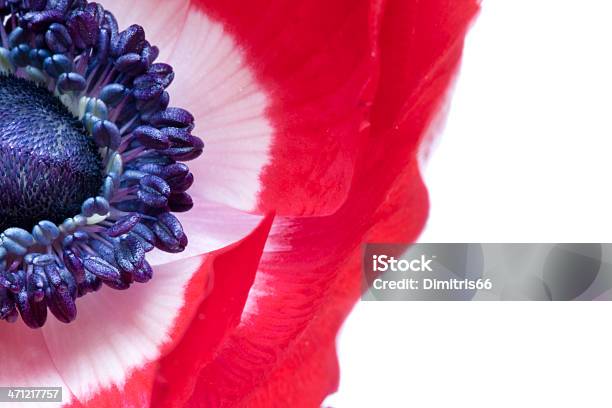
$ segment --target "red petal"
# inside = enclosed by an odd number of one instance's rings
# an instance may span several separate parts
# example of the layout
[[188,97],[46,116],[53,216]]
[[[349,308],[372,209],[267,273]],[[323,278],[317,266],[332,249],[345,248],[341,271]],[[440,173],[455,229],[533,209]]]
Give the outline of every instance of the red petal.
[[344,202],[349,188],[355,161],[361,139],[357,136],[363,128],[374,89],[375,62],[375,28],[373,24],[379,10],[378,2],[357,1],[351,0],[295,2],[277,1],[256,1],[198,0],[198,4],[212,17],[221,21],[246,51],[247,59],[257,78],[270,97],[268,115],[275,129],[271,150],[271,163],[265,168],[261,177],[263,189],[260,195],[260,210],[264,212],[269,208],[282,214],[330,214]]
[[[277,220],[251,292],[256,298],[251,297],[241,322],[216,352],[215,359],[202,370],[190,404],[194,406],[313,406],[313,402],[321,402],[336,382],[335,372],[328,361],[338,327],[360,294],[359,245],[368,241],[405,242],[414,240],[424,224],[428,207],[427,198],[418,167],[418,147],[442,104],[460,59],[463,39],[468,23],[478,9],[474,0],[413,2],[397,0],[389,2],[382,21],[381,40],[381,81],[373,112],[368,140],[361,150],[348,198],[345,203],[333,216]],[[322,349],[320,364],[309,360],[314,349]]]
[[213,280],[212,289],[196,311],[188,330],[172,351],[160,360],[160,368],[153,398],[153,405],[161,407],[180,406],[192,394],[199,370],[211,360],[218,345],[232,328],[238,324],[250,289],[252,285],[257,267],[274,217],[268,215],[251,235],[229,248],[211,255],[202,267]]

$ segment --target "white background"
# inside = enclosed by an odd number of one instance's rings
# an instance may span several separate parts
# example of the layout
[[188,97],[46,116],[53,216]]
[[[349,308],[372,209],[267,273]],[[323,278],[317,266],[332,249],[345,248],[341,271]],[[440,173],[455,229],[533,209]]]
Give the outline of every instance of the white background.
[[[420,240],[424,242],[606,242],[612,240],[612,3],[608,0],[484,0],[481,14],[467,40],[463,65],[445,131],[424,170],[432,201],[430,220]],[[369,407],[488,407],[612,407],[612,303],[476,303],[360,302],[346,323],[339,339],[339,355],[342,373],[339,392],[328,399],[324,405],[340,408]]]

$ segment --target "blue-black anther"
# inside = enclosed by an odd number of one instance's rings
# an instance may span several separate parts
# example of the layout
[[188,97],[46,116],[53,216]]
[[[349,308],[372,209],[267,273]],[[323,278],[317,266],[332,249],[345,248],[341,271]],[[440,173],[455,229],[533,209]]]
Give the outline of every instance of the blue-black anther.
[[78,289],[78,296],[80,297],[90,293],[98,291],[102,287],[102,282],[100,279],[90,272],[86,271],[85,274],[85,279],[77,285]]
[[159,215],[157,221],[152,225],[152,229],[156,237],[156,243],[158,248],[167,252],[174,253],[183,251],[187,244],[188,240],[178,219],[173,215],[169,213],[164,213]]
[[45,34],[45,40],[48,47],[51,51],[58,54],[62,54],[70,50],[72,43],[72,38],[66,27],[61,24],[55,23],[51,24]]
[[10,322],[15,321],[17,317],[15,305],[13,298],[7,289],[1,286],[0,287],[0,320],[6,320]]
[[58,23],[64,21],[64,15],[61,11],[57,10],[45,10],[43,11],[26,13],[23,18],[28,24],[29,28],[36,32],[39,31],[44,30],[49,27],[53,23]]
[[17,47],[18,45],[27,41],[26,35],[26,31],[23,28],[19,27],[14,28],[8,37],[8,44],[10,48]]
[[29,265],[32,265],[33,263],[35,258],[40,255],[39,253],[29,252],[23,258],[24,262]]
[[60,234],[59,228],[52,221],[43,220],[38,223],[33,229],[32,234],[38,244],[46,246],[51,244],[54,240],[58,238]]
[[77,310],[75,302],[76,295],[74,299],[68,286],[63,284],[56,287],[50,286],[48,289],[48,298],[47,305],[49,309],[58,320],[64,323],[69,323],[75,320],[77,316]]
[[193,184],[195,180],[192,173],[189,173],[182,178],[178,178],[178,177],[167,180],[171,188],[173,193],[182,193],[187,191]]
[[105,198],[101,197],[93,197],[95,198],[90,198],[84,201],[81,210],[83,216],[87,217],[91,217],[95,215],[105,215],[110,211],[110,206],[108,202]]
[[64,237],[62,241],[62,246],[65,247],[71,247],[76,244],[80,241],[85,242],[83,241],[87,241],[88,237],[87,235],[83,236],[84,235],[79,234],[79,231],[71,233],[65,236]]
[[25,284],[21,291],[15,295],[15,300],[21,316],[25,324],[31,328],[40,328],[45,324],[47,317],[47,307],[46,302],[44,299],[38,302],[33,299],[33,295],[29,294]]
[[72,232],[78,227],[73,218],[68,218],[61,224],[60,228],[62,232],[66,233],[70,233]]
[[182,163],[173,163],[165,165],[154,163],[144,163],[138,167],[140,171],[162,177],[165,180],[170,183],[174,183],[174,180],[181,180],[189,174],[189,170],[188,166]]
[[117,21],[114,15],[109,11],[105,9],[103,16],[102,15],[101,27],[108,30],[111,34],[111,43],[116,44],[118,40],[119,36],[119,30]]
[[121,271],[131,274],[141,267],[145,259],[145,251],[140,241],[136,237],[131,234],[121,236],[118,243],[115,248],[115,260]]
[[73,249],[65,248],[62,254],[62,259],[66,267],[75,279],[75,280],[79,285],[85,281],[85,269],[81,257],[75,253]]
[[101,64],[108,59],[110,53],[111,43],[111,34],[109,30],[105,28],[101,28],[99,32],[95,47],[96,53],[93,62],[97,65]]
[[168,207],[171,211],[176,212],[186,212],[192,209],[194,204],[192,197],[188,194],[184,192],[175,193],[171,194],[168,200]]
[[136,170],[128,169],[130,170],[127,170],[123,173],[122,178],[124,186],[131,186],[140,181],[141,178],[149,174],[147,173]]
[[118,265],[115,258],[115,250],[114,246],[118,244],[119,240],[111,237],[105,237],[105,241],[99,240],[92,240],[90,244],[91,248],[95,251],[95,253],[105,261],[114,267],[118,269]]
[[60,229],[65,233],[72,233],[78,228],[83,226],[87,224],[87,218],[79,214],[79,215],[67,219],[61,224]]
[[169,64],[161,63],[156,63],[151,65],[147,71],[147,74],[153,77],[166,88],[171,84],[174,79],[175,75],[173,69]]
[[141,266],[134,271],[133,276],[134,281],[141,283],[145,283],[152,279],[153,275],[153,270],[149,263],[146,261],[144,261]]
[[135,236],[140,239],[146,252],[153,250],[155,246],[156,238],[155,234],[150,228],[143,224],[139,223],[134,226],[131,232]]
[[114,204],[115,208],[123,212],[147,212],[144,206],[140,200],[136,199],[128,199],[115,203]]
[[99,147],[108,147],[114,150],[118,148],[121,142],[121,136],[119,130],[114,122],[106,120],[99,120],[93,124],[93,134],[94,140]]
[[113,107],[117,106],[124,98],[126,94],[126,89],[123,85],[115,83],[110,84],[101,89],[100,95],[100,99],[106,103],[106,105]]
[[168,197],[171,193],[171,190],[169,186],[162,178],[152,175],[148,175],[140,179],[140,188],[137,194],[138,199],[144,204],[150,207],[159,208],[163,208],[167,206]]
[[45,288],[47,285],[47,280],[45,275],[41,268],[35,268],[27,277],[27,290],[30,296],[32,301],[36,302],[40,302],[44,299],[45,295]]
[[95,116],[95,115],[90,112],[85,112],[82,122],[84,126],[88,133],[93,134],[93,130],[94,124],[98,121],[102,119]]
[[57,84],[60,91],[65,92],[75,91],[76,92],[83,91],[86,86],[86,81],[84,77],[79,74],[73,72],[61,74],[58,80]]
[[204,146],[203,141],[199,138],[190,134],[189,130],[173,127],[167,127],[161,130],[162,132],[167,135],[171,143],[171,147],[163,151],[164,154],[178,161],[187,161],[192,160],[198,157],[202,154]]
[[44,266],[49,265],[54,263],[56,259],[55,255],[47,254],[37,255],[33,260],[33,265],[38,266]]
[[144,146],[148,148],[157,149],[166,149],[170,147],[170,141],[167,135],[166,135],[156,128],[149,126],[140,126],[133,131],[134,137]]
[[94,116],[101,119],[107,119],[108,115],[108,109],[105,103],[100,99],[96,98],[92,98],[88,100],[85,108],[85,112],[90,113]]
[[72,321],[76,318],[77,310],[74,301],[76,298],[76,286],[71,276],[53,264],[44,267],[44,272],[49,283],[46,288],[47,305],[56,318],[64,323],[68,323]]
[[51,56],[50,52],[44,49],[35,48],[30,50],[29,55],[30,65],[35,67],[42,70],[45,59]]
[[23,67],[27,66],[30,62],[29,57],[30,47],[26,44],[19,44],[19,45],[11,49],[10,54],[11,59],[14,64],[19,67]]
[[45,8],[51,10],[58,10],[64,13],[68,12],[70,8],[73,4],[75,0],[46,0],[48,1],[40,0],[45,4]]
[[2,246],[10,253],[14,255],[22,256],[26,254],[29,247],[33,245],[35,241],[31,234],[24,230],[20,228],[8,228],[2,235]]
[[141,54],[143,59],[143,61],[144,59],[149,67],[158,57],[159,55],[159,48],[156,46],[151,46],[147,41],[145,46]]
[[45,84],[47,80],[47,76],[44,74],[45,73],[38,68],[37,68],[32,65],[25,67],[26,78],[35,83],[40,84]]
[[190,130],[193,128],[194,118],[192,114],[181,108],[170,107],[163,111],[157,113],[150,118],[149,123],[153,126],[160,128],[164,127],[187,128]]
[[111,237],[115,238],[128,233],[142,220],[142,216],[138,212],[133,214],[127,215],[117,220],[107,231],[107,235]]
[[93,13],[84,10],[82,11],[78,11],[72,14],[68,19],[66,24],[76,47],[80,49],[84,49],[95,44],[97,37],[99,26]]
[[140,75],[134,82],[134,89],[133,94],[136,99],[144,101],[149,101],[160,97],[164,91],[165,88],[162,82],[152,75]]
[[120,278],[114,281],[108,281],[104,282],[106,285],[113,289],[118,290],[124,290],[129,289],[130,285],[133,281],[133,278],[131,278],[131,275],[127,277],[120,275]]
[[25,286],[25,272],[21,271],[4,272],[4,274],[0,274],[0,285],[15,294],[19,293]]
[[110,200],[115,192],[116,186],[115,179],[114,181],[113,177],[107,176],[104,181],[103,184],[101,191],[102,196],[108,200]]
[[148,122],[151,116],[155,115],[158,112],[163,110],[167,108],[169,103],[169,95],[167,91],[163,91],[160,95],[149,100],[136,100],[136,107],[140,113],[142,118],[144,122]]
[[130,53],[140,54],[143,50],[145,46],[145,34],[143,28],[138,25],[132,25],[124,31],[120,33],[117,43],[112,48],[113,55],[118,57]]
[[73,64],[72,60],[67,57],[63,54],[57,54],[46,58],[43,64],[43,68],[51,77],[56,78],[65,73],[70,73],[73,68]]
[[143,63],[140,55],[133,53],[128,53],[118,58],[116,62],[115,69],[120,72],[132,75],[135,75],[145,70],[146,68],[145,64]]
[[148,163],[140,166],[139,168],[140,172],[158,176],[164,179],[170,187],[173,193],[185,192],[190,188],[194,181],[194,177],[192,173],[189,172],[189,168],[183,163],[176,163],[164,166],[155,164]]
[[103,281],[107,282],[111,282],[115,281],[120,280],[120,274],[117,268],[112,265],[103,259],[99,257],[89,255],[84,258],[83,263],[85,270],[93,274],[97,277]]
[[9,228],[5,230],[3,234],[5,238],[9,238],[20,245],[27,247],[34,245],[35,241],[33,236],[27,231],[23,229],[12,227],[14,228]]

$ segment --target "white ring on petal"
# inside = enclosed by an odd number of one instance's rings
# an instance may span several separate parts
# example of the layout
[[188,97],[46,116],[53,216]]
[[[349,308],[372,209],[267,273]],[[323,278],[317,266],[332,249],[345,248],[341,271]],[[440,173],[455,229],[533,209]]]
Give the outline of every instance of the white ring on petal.
[[[185,28],[170,55],[166,59],[176,70],[176,79],[169,89],[171,97],[171,104],[187,108],[196,118],[195,134],[201,137],[205,143],[204,154],[196,160],[188,163],[196,178],[196,184],[191,188],[206,199],[246,211],[255,209],[261,188],[260,175],[263,168],[270,162],[270,148],[274,130],[266,114],[269,103],[267,95],[256,80],[245,60],[245,54],[220,24],[212,21],[202,12],[194,9],[188,15]],[[160,60],[165,60],[163,51]]]
[[[126,291],[118,291],[104,287],[97,293],[88,295],[78,300],[78,318],[67,326],[51,316],[45,326],[41,329],[52,360],[63,379],[77,399],[82,402],[89,400],[100,392],[114,385],[121,389],[131,371],[159,358],[161,348],[170,338],[170,332],[181,309],[185,303],[184,292],[188,282],[204,261],[204,257],[194,257],[166,266],[156,267],[154,278],[146,284],[136,284]],[[29,368],[23,368],[27,374]]]

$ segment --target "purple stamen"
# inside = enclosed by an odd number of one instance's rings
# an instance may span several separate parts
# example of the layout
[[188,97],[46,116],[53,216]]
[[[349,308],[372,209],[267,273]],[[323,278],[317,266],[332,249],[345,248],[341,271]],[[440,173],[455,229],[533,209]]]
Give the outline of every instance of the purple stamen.
[[190,133],[194,128],[194,118],[187,110],[169,106],[170,97],[167,91],[175,75],[171,65],[155,62],[160,50],[148,42],[141,26],[133,25],[120,32],[114,15],[100,5],[81,0],[0,0],[0,142],[0,260],[0,320],[14,322],[20,314],[27,326],[38,329],[46,323],[48,309],[60,322],[69,323],[77,317],[76,298],[97,291],[103,284],[120,291],[151,279],[154,272],[144,256],[155,248],[172,253],[184,251],[188,240],[179,221],[171,212],[187,211],[194,205],[187,191],[194,181],[188,167],[181,162],[194,159],[202,153],[203,141]]

